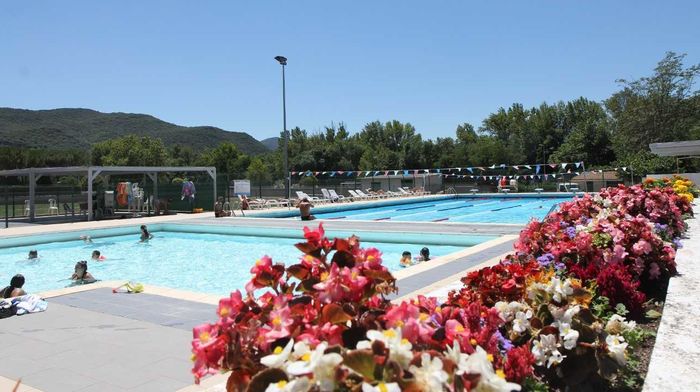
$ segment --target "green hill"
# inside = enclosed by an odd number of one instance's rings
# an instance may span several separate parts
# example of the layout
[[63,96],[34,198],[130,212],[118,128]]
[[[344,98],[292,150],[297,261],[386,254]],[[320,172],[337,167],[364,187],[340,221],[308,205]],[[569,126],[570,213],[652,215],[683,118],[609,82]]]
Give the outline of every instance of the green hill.
[[124,113],[104,113],[87,109],[74,109],[70,108],[49,110],[28,110],[8,108],[0,108],[0,146],[47,148],[57,149],[70,148],[88,149],[94,143],[130,134],[160,138],[166,146],[177,145],[189,146],[196,150],[214,147],[224,141],[232,142],[242,151],[248,154],[258,154],[269,151],[263,144],[245,132],[231,132],[210,126],[185,127],[166,122],[149,115]]

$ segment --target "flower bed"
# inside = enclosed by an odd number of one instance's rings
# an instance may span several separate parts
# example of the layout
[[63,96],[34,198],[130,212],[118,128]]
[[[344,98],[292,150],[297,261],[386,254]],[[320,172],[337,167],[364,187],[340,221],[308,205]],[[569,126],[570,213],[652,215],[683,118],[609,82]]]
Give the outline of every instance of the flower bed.
[[638,383],[636,352],[649,333],[636,323],[659,314],[647,312],[655,299],[662,298],[668,278],[676,273],[675,252],[685,228],[684,220],[692,211],[689,198],[682,195],[694,189],[690,183],[685,188],[649,183],[642,186],[610,188],[593,197],[588,195],[564,204],[542,222],[528,223],[515,246],[516,252],[497,265],[466,275],[463,288],[450,294],[446,303],[423,295],[394,305],[385,297],[396,290],[394,278],[381,262],[381,254],[376,248],[362,249],[357,238],[327,240],[320,224],[317,230],[305,229],[306,242],[296,245],[303,254],[298,265],[284,266],[264,257],[255,263],[245,294],[237,291],[220,301],[217,322],[196,327],[192,344],[195,379],[221,371],[231,371],[227,385],[228,391],[400,391],[480,390],[485,391],[634,388]]

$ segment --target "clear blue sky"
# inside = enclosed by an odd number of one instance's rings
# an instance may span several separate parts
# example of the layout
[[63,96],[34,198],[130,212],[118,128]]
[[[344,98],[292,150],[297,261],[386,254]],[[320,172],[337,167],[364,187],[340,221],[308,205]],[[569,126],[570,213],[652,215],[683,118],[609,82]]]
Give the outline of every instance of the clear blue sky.
[[287,70],[288,125],[316,131],[333,122],[345,122],[353,133],[369,121],[397,119],[411,123],[426,137],[453,136],[456,125],[466,121],[478,126],[487,114],[518,101],[530,106],[583,96],[600,101],[617,89],[615,79],[646,76],[667,50],[688,53],[687,63],[700,63],[700,3],[696,1],[510,1],[504,2],[448,1],[248,1],[0,1],[0,106],[34,109],[82,107],[103,111],[146,113],[180,125],[214,125],[228,130],[245,131],[259,139],[278,135],[281,128],[281,70],[272,57],[282,54],[289,58]]

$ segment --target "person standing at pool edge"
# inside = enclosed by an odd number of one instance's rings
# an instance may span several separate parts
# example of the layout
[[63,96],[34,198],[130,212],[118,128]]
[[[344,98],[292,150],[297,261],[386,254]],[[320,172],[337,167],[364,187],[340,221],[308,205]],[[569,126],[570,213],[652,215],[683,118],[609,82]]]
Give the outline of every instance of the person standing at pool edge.
[[153,236],[153,235],[149,233],[146,225],[141,225],[140,227],[141,231],[140,242],[146,242],[154,237]]
[[313,204],[309,202],[308,198],[305,197],[299,202],[297,206],[300,210],[301,220],[304,221],[314,220],[315,218],[311,213],[311,209],[313,206]]

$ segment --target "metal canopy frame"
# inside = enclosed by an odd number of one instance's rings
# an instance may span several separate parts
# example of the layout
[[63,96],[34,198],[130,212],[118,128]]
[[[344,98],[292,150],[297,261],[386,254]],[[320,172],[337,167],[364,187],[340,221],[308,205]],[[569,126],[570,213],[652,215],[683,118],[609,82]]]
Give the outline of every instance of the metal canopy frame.
[[183,172],[206,172],[213,179],[214,200],[217,199],[216,189],[217,191],[216,171],[216,167],[175,167],[167,166],[159,167],[137,166],[81,166],[79,167],[57,167],[17,169],[0,171],[0,176],[11,177],[28,177],[29,183],[29,194],[30,210],[29,217],[31,222],[35,221],[35,199],[36,181],[44,176],[63,176],[70,175],[87,177],[87,187],[88,221],[93,220],[93,200],[92,196],[93,188],[93,182],[99,175],[126,174],[147,174],[154,184],[154,199],[158,199],[158,184],[157,175],[160,173]]

